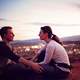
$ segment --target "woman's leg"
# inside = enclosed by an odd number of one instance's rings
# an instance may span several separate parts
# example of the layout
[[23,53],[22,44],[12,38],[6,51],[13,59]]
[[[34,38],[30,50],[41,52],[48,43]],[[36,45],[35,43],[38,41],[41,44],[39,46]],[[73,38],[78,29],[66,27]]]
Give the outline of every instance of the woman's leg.
[[44,71],[43,72],[44,80],[52,80],[65,79],[68,77],[69,73],[67,72],[65,72],[61,70],[54,65],[55,66],[51,66],[47,64],[42,64],[44,65],[40,65],[43,67]]

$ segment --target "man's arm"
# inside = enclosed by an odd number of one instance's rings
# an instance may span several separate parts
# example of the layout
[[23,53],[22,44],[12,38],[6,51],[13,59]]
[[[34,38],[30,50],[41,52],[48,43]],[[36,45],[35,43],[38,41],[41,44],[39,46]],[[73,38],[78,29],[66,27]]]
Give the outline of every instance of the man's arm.
[[14,52],[13,54],[13,50],[12,52],[8,46],[3,46],[1,50],[1,55],[12,60],[13,61],[18,62],[18,59],[21,57],[17,56]]

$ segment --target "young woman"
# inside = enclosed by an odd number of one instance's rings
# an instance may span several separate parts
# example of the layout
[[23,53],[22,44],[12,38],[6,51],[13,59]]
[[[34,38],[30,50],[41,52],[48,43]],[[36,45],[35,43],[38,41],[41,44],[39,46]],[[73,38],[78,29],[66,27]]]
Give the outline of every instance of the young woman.
[[70,72],[70,64],[69,60],[68,55],[63,46],[62,45],[61,41],[60,40],[57,36],[53,34],[51,28],[48,26],[45,26],[41,27],[41,29],[39,35],[40,39],[45,41],[46,42],[46,46],[41,49],[38,53],[33,60],[35,61],[35,59],[36,59],[38,63],[41,67],[42,71],[43,74],[45,79],[50,80],[50,79],[55,80],[60,80],[68,78],[68,76]]

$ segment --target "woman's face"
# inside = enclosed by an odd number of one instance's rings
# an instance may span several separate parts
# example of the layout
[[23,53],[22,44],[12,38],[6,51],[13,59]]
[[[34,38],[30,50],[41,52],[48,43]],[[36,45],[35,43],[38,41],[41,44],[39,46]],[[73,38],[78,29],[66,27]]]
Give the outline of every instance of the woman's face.
[[39,36],[41,40],[46,40],[48,37],[48,33],[45,33],[41,30],[40,29]]

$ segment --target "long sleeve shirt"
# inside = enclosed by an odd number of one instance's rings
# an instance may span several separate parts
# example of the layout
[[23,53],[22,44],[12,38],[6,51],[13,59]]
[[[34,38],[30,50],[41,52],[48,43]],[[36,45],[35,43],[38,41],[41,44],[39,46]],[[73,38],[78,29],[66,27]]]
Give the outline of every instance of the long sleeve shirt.
[[52,60],[53,60],[57,63],[65,63],[69,65],[70,65],[70,64],[67,52],[66,51],[63,46],[56,42],[57,41],[51,40],[47,45],[45,49],[46,51],[45,52],[45,56],[43,61],[38,64],[47,64]]
[[8,60],[9,59],[14,60],[12,61],[18,62],[18,60],[20,57],[14,54],[12,50],[11,52],[11,49],[5,44],[7,43],[1,42],[0,43],[0,67],[2,67],[6,65]]

